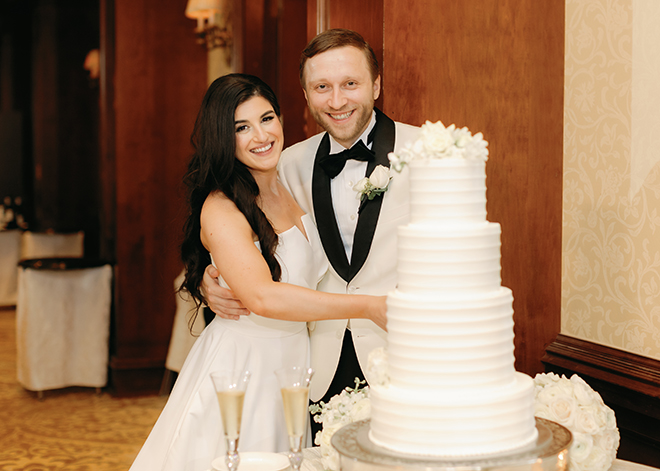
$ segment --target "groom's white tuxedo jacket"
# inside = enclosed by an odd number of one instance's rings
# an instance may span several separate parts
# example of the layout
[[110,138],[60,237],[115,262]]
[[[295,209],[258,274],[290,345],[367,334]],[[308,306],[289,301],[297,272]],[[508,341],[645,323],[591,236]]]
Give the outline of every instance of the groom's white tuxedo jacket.
[[[326,133],[321,133],[288,148],[282,155],[279,168],[280,179],[304,211],[313,215],[330,267],[329,271],[319,284],[318,289],[324,292],[375,295],[385,295],[396,287],[397,239],[397,227],[409,221],[409,189],[407,167],[400,173],[392,172],[393,177],[386,192],[367,203],[360,212],[354,239],[352,259],[348,262],[338,229],[330,196],[330,180],[317,163],[321,154],[329,152],[329,139]],[[343,320],[332,320],[309,323],[312,367],[316,370],[310,392],[310,400],[317,401],[323,397],[334,376],[341,352],[343,335],[349,321]],[[375,153],[375,161],[368,164],[366,172],[369,176],[376,165],[390,166],[387,155],[390,151],[400,149],[404,144],[418,138],[419,127],[394,122],[376,109],[376,128],[372,148]],[[386,345],[386,333],[369,320],[355,319],[350,321],[350,329],[361,369],[366,375],[368,355],[372,349]]]

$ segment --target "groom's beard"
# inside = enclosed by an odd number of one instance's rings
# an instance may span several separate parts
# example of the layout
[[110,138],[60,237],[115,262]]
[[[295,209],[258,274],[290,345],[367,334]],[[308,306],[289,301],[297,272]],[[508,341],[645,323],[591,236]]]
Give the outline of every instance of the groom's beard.
[[[365,130],[370,122],[374,106],[373,98],[368,104],[353,104],[353,113],[348,123],[339,123],[327,115],[328,110],[320,111],[316,109],[309,109],[315,121],[337,141],[349,143],[347,147],[350,147],[360,136]],[[331,114],[335,115],[343,113],[340,109],[339,111],[332,110]],[[351,109],[347,107],[346,112]]]

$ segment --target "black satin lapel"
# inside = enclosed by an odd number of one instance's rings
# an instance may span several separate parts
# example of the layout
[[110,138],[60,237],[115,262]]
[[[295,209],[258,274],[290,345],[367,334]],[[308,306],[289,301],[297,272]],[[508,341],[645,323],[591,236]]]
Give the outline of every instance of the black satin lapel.
[[316,154],[314,163],[312,185],[312,194],[314,213],[319,234],[324,250],[329,261],[335,270],[343,279],[347,280],[349,269],[348,261],[337,223],[333,206],[331,194],[330,179],[319,163],[321,157],[329,154],[330,144],[327,132],[322,139]]
[[[366,260],[370,250],[383,201],[387,196],[387,191],[383,194],[367,202],[360,212],[355,234],[348,281],[352,280],[362,267]],[[372,149],[375,154],[375,160],[368,163],[366,176],[369,176],[377,165],[390,166],[388,154],[393,151],[395,142],[395,123],[391,120],[376,108],[376,127]]]

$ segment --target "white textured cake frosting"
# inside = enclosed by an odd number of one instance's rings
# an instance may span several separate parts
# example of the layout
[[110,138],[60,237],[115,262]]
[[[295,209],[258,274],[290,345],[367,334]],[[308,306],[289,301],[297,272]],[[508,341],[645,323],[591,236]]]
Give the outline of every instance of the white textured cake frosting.
[[501,286],[500,224],[486,221],[485,163],[487,158],[486,142],[479,135],[471,136],[468,130],[428,123],[422,127],[422,137],[400,156],[390,155],[394,169],[405,163],[410,166],[411,222],[398,230],[398,286],[388,297],[388,335],[387,362],[373,376],[380,379],[371,381],[371,423],[370,438],[375,444],[401,453],[453,457],[495,454],[532,444],[536,439],[533,379],[514,370],[513,296],[509,289]]

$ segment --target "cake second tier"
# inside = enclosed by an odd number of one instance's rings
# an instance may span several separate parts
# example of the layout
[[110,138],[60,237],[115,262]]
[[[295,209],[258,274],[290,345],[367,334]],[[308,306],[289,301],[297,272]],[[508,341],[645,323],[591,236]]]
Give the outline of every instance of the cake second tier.
[[453,224],[441,222],[435,223],[412,223],[398,228],[397,290],[407,293],[482,293],[499,289],[501,285],[501,261],[500,224],[483,221],[476,223],[467,223]]
[[485,161],[481,159],[446,158],[445,159],[414,161],[410,162],[410,215],[412,223],[428,221],[467,222],[482,222],[486,220],[486,184]]

